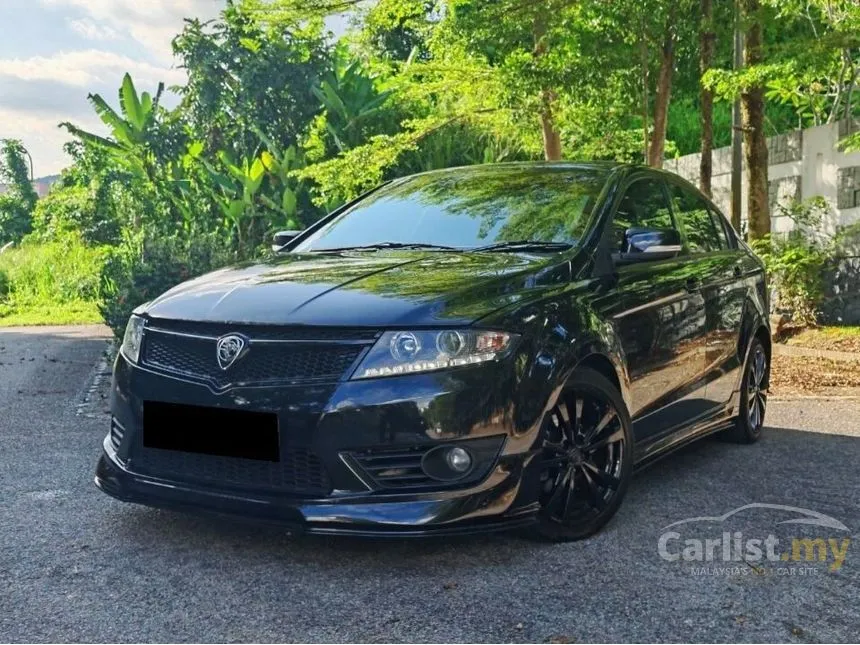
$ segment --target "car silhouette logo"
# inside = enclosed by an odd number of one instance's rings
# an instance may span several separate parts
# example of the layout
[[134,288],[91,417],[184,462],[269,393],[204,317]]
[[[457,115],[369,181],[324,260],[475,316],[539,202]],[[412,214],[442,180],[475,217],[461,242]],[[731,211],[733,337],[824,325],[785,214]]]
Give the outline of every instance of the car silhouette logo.
[[247,352],[248,346],[248,340],[243,336],[236,334],[231,334],[219,338],[217,342],[217,361],[220,368],[225,371],[228,369]]

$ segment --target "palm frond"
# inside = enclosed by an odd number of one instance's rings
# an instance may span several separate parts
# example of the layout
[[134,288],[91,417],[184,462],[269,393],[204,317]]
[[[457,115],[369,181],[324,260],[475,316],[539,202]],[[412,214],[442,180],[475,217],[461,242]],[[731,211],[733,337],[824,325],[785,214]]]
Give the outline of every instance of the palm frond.
[[66,129],[71,135],[86,143],[105,149],[113,151],[119,151],[123,148],[114,141],[85,131],[74,125],[69,122],[61,122],[58,127]]
[[138,132],[143,130],[145,125],[145,117],[143,112],[141,103],[130,74],[126,73],[119,91],[119,97],[120,105],[126,119],[132,126]]

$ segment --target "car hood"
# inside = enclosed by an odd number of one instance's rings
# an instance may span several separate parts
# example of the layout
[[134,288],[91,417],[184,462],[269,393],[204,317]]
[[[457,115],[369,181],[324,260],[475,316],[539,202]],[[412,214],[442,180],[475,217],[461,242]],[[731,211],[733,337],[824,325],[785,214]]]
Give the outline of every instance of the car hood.
[[413,251],[369,251],[329,254],[288,254],[270,262],[222,269],[177,286],[145,306],[142,313],[155,318],[219,322],[348,326],[448,325],[469,324],[501,308],[515,303],[542,284],[556,283],[568,264],[554,264],[547,256],[513,253]]

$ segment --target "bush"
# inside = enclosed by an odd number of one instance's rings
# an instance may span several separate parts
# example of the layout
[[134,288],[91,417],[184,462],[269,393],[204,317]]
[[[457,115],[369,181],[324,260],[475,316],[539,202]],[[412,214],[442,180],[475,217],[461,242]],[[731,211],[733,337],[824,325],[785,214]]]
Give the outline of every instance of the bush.
[[0,301],[4,300],[8,294],[10,290],[10,281],[8,275],[4,270],[0,270]]
[[833,257],[843,254],[855,244],[860,226],[854,225],[840,229],[832,236],[817,234],[828,208],[826,201],[820,196],[801,201],[795,201],[777,207],[781,215],[789,216],[795,224],[795,229],[783,237],[769,236],[751,243],[754,250],[765,263],[774,295],[771,307],[774,312],[789,313],[793,322],[807,326],[813,326],[817,324],[825,292],[824,276],[826,266]]
[[155,240],[138,237],[126,239],[121,245],[111,250],[102,272],[99,288],[100,303],[99,308],[104,320],[117,336],[121,337],[129,317],[135,308],[153,299],[181,282],[228,264],[231,258],[224,245],[216,236],[204,236],[187,242],[174,238]]
[[106,195],[93,194],[88,186],[60,186],[51,191],[48,195],[38,201],[33,217],[34,234],[44,241],[48,242],[71,231],[79,232],[83,240],[89,244],[98,244],[117,243],[120,238],[120,225],[107,205],[110,201]]
[[87,247],[78,235],[66,234],[51,242],[41,243],[31,238],[26,239],[20,247],[8,250],[0,256],[0,275],[5,275],[0,281],[0,285],[5,279],[6,287],[0,286],[0,294],[5,290],[5,301],[11,308],[19,310],[37,306],[52,306],[95,301],[98,296],[100,278],[107,251],[104,247]]
[[801,234],[792,234],[784,239],[772,239],[768,237],[753,242],[752,247],[765,263],[775,296],[771,306],[774,310],[791,314],[793,322],[803,325],[816,325],[820,307],[824,294],[823,269],[828,257],[828,252],[820,247],[816,241],[808,239]]

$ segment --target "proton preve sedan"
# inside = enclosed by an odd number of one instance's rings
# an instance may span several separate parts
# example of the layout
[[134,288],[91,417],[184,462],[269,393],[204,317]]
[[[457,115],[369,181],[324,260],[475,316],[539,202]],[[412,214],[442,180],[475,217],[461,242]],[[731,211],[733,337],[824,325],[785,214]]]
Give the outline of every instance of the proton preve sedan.
[[103,491],[121,500],[161,507],[257,518],[311,533],[392,536],[442,535],[517,528],[551,541],[583,538],[599,530],[619,508],[635,468],[712,432],[746,444],[760,438],[765,414],[771,353],[764,267],[712,203],[686,181],[667,173],[625,164],[493,164],[431,172],[391,181],[339,209],[302,232],[281,232],[271,260],[216,271],[178,286],[134,311],[114,365],[111,399],[112,420],[94,480]]

